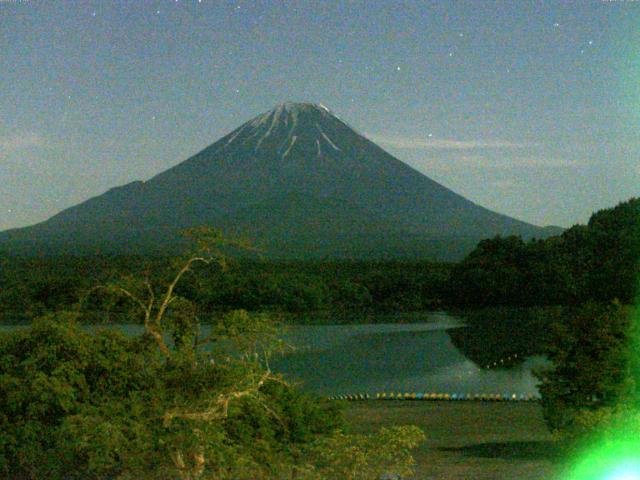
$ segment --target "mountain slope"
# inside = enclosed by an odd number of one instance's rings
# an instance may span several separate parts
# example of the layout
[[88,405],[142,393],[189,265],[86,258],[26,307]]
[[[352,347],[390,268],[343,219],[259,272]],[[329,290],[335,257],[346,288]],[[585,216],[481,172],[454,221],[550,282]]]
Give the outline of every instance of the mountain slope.
[[479,239],[500,234],[544,237],[555,233],[488,210],[469,201],[408,166],[359,134],[322,106],[298,103],[286,103],[252,119],[194,156],[145,182],[133,182],[63,211],[44,222],[30,227],[0,233],[0,248],[28,252],[140,252],[165,249],[174,244],[179,230],[188,226],[208,224],[248,234],[271,255],[280,257],[329,258],[343,257],[366,258],[385,256],[451,258],[467,252]]

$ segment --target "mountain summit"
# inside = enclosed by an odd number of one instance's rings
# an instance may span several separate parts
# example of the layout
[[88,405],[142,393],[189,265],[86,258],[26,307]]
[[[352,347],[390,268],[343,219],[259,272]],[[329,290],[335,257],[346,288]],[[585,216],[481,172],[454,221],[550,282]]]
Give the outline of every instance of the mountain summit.
[[306,103],[283,103],[249,121],[192,157],[144,182],[134,182],[114,189],[61,212],[46,221],[33,226],[0,233],[0,249],[25,253],[102,252],[116,253],[157,252],[174,245],[181,229],[191,226],[207,224],[250,236],[269,256],[283,258],[361,258],[400,257],[454,259],[468,252],[478,240],[498,234],[544,237],[556,232],[531,225],[480,207],[413,169],[355,131],[324,106]]

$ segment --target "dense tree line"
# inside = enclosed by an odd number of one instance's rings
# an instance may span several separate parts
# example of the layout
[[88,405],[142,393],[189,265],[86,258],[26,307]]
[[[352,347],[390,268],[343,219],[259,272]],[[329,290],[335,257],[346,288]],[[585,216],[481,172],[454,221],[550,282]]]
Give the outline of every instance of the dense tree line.
[[[640,199],[632,199],[613,208],[600,211],[593,215],[587,225],[573,227],[557,238],[546,242],[551,256],[542,257],[541,263],[550,258],[559,259],[560,274],[551,276],[562,294],[558,300],[570,305],[563,307],[561,317],[551,324],[542,350],[551,362],[550,367],[538,372],[544,417],[549,427],[561,441],[559,445],[567,451],[570,461],[566,479],[603,478],[622,464],[637,458],[640,434],[640,359],[638,355],[640,310],[633,304],[638,292],[640,249]],[[501,268],[510,268],[516,277],[526,274],[520,268],[518,253],[498,267],[495,258],[488,262],[496,272]],[[525,245],[521,243],[509,251],[525,252],[536,244]],[[535,292],[545,281],[536,286],[527,286],[525,292]],[[524,294],[519,299],[524,302],[527,298]],[[504,243],[501,238],[496,243]]]
[[[233,262],[227,269],[203,265],[197,278],[188,279],[179,287],[181,295],[192,300],[203,309],[203,316],[238,308],[253,311],[273,311],[293,314],[329,312],[334,318],[342,318],[341,313],[356,312],[386,313],[420,311],[441,307],[450,269],[450,265],[427,262],[331,262],[317,263],[254,261]],[[3,322],[24,321],[54,310],[71,308],[95,285],[123,276],[147,276],[155,278],[165,278],[167,259],[155,257],[99,257],[17,258],[5,257],[0,274],[0,313]],[[109,321],[120,321],[118,317],[127,314],[116,304],[110,304],[95,297],[90,300],[96,311],[107,312]]]
[[[518,237],[498,237],[484,240],[462,261],[456,264],[411,261],[376,262],[273,262],[266,260],[238,260],[233,268],[204,268],[200,276],[181,285],[181,295],[194,301],[204,310],[203,315],[240,308],[252,311],[276,311],[295,314],[329,312],[333,321],[340,318],[340,312],[408,312],[442,308],[504,306],[578,305],[588,301],[608,302],[614,299],[630,304],[634,298],[640,248],[640,200],[632,199],[615,207],[594,213],[587,225],[576,225],[559,236],[543,240],[524,241]],[[4,322],[26,320],[60,308],[70,308],[94,285],[123,275],[164,277],[168,259],[159,257],[90,257],[16,258],[0,255],[0,315]],[[106,305],[93,298],[96,311],[110,312],[107,319],[118,322],[118,305]]]
[[640,199],[632,199],[613,208],[602,210],[593,214],[587,225],[577,225],[565,231],[562,235],[544,240],[533,240],[526,242],[518,237],[498,237],[481,241],[474,251],[452,269],[446,296],[447,303],[455,305],[479,306],[498,305],[577,305],[588,301],[607,302],[616,299],[625,304],[633,303],[639,274],[640,244]]

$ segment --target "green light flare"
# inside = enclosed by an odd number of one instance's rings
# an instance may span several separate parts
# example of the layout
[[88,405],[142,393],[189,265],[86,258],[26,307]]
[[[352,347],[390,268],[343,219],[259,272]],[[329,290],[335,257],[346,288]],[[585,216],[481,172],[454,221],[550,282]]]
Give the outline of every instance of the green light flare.
[[[636,282],[636,292],[635,307],[629,307],[628,313],[630,321],[627,339],[628,343],[629,392],[627,396],[620,401],[615,416],[610,417],[600,424],[602,428],[587,441],[586,446],[571,460],[569,468],[561,478],[563,480],[640,480],[640,277]],[[636,80],[634,87],[636,95],[636,114],[640,114],[640,89],[637,80],[640,76],[640,53],[635,56]],[[640,276],[640,243],[637,236],[634,239],[632,233],[633,248],[636,255],[636,272]],[[640,227],[636,224],[633,231],[635,235],[640,235]]]
[[621,467],[616,469],[611,475],[607,476],[605,480],[640,480],[640,475],[638,472],[638,466],[636,465],[626,466],[628,465],[622,465]]
[[638,472],[638,465],[623,465],[618,468],[610,475],[606,477],[606,480],[640,480],[640,475]]
[[[569,469],[560,479],[565,480],[640,480],[640,411],[637,398],[629,398],[627,403],[620,410],[613,421],[605,423],[606,427],[591,438],[586,447],[576,456]],[[636,384],[640,386],[640,307],[630,308],[629,314],[631,319],[629,337],[631,353],[630,359],[631,363],[630,367],[636,380]]]
[[[627,433],[632,433],[632,429],[620,432],[622,438],[596,442],[595,446],[582,453],[581,457],[571,469],[569,473],[561,478],[568,480],[640,480],[640,438],[631,439]],[[634,437],[639,433],[636,427]]]

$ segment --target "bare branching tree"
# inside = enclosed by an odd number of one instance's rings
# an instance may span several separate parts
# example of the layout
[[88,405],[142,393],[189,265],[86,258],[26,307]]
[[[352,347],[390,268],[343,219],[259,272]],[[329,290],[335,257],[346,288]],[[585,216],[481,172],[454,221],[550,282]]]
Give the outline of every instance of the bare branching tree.
[[192,271],[197,264],[217,264],[220,269],[226,270],[228,264],[226,254],[229,249],[255,250],[248,241],[242,239],[225,237],[220,230],[209,227],[196,227],[184,231],[184,235],[192,242],[193,247],[188,253],[174,260],[176,271],[169,283],[161,287],[154,286],[148,276],[142,279],[129,276],[108,284],[100,285],[92,288],[80,303],[81,307],[93,292],[102,291],[112,296],[126,298],[141,312],[145,331],[154,339],[162,353],[166,356],[171,356],[171,349],[165,340],[168,328],[167,313],[171,307],[175,312],[188,313],[191,332],[197,337],[199,326],[199,321],[194,307],[190,301],[176,294],[176,288],[186,274]]
[[[194,404],[179,405],[165,412],[160,419],[166,428],[179,420],[190,425],[191,436],[200,439],[187,447],[176,444],[169,454],[177,474],[182,480],[195,480],[201,478],[205,471],[206,459],[206,440],[201,433],[204,424],[222,421],[228,417],[230,405],[240,400],[252,400],[272,416],[278,417],[269,406],[269,402],[260,392],[266,382],[284,382],[281,377],[272,373],[268,365],[268,358],[275,349],[280,348],[281,342],[275,323],[265,315],[251,315],[244,311],[233,311],[223,316],[216,324],[212,325],[210,335],[200,339],[200,323],[195,306],[191,301],[177,294],[176,289],[185,276],[198,265],[215,265],[223,271],[228,267],[227,254],[230,249],[254,250],[246,240],[225,237],[219,230],[207,227],[198,227],[185,231],[185,235],[193,244],[192,251],[172,261],[175,269],[168,282],[161,286],[151,280],[148,274],[143,279],[128,276],[111,283],[97,286],[89,291],[81,305],[95,292],[100,291],[110,297],[128,300],[141,317],[145,332],[153,338],[160,351],[167,359],[186,358],[192,362],[194,368],[207,367],[232,370],[233,366],[243,365],[242,375],[228,388],[214,392]],[[222,362],[211,351],[206,357],[198,356],[198,348],[215,342],[226,345],[228,354]],[[191,342],[179,342],[181,335],[191,338]],[[172,345],[166,341],[172,332],[174,340]],[[187,332],[177,332],[186,323]]]

